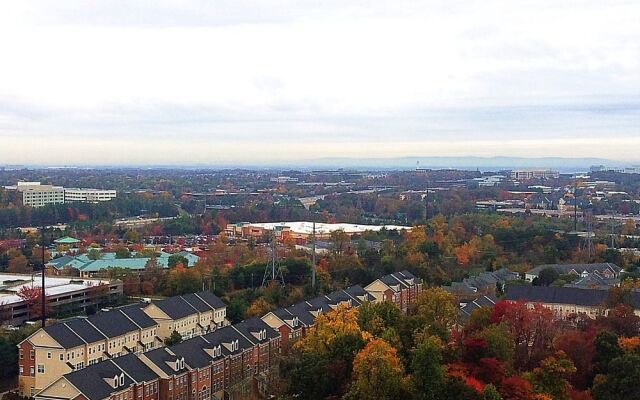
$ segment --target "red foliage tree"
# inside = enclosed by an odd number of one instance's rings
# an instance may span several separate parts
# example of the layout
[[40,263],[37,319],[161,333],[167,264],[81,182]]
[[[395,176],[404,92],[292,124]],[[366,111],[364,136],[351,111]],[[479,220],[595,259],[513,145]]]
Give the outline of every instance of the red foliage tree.
[[494,358],[481,358],[476,364],[474,371],[474,376],[480,380],[485,383],[491,383],[497,386],[501,384],[505,377],[505,369],[504,364],[500,361]]
[[504,400],[532,400],[532,387],[530,383],[526,380],[519,376],[515,375],[505,379],[499,389],[499,391]]
[[571,360],[574,364],[577,370],[570,378],[570,383],[575,387],[581,389],[587,389],[593,377],[593,360],[595,353],[594,339],[597,332],[593,327],[585,331],[569,330],[556,337],[554,344],[555,349],[563,351]]
[[[17,294],[26,304],[28,308],[28,318],[39,318],[42,314],[42,291],[40,287],[32,286],[28,286],[26,285],[21,287]],[[48,315],[51,310],[50,304],[45,300],[45,311]]]

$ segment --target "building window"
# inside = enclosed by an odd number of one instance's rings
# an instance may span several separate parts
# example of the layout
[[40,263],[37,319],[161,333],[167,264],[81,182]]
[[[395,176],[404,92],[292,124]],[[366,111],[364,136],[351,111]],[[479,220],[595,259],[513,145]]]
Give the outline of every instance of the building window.
[[34,360],[35,356],[35,352],[34,350],[30,350],[30,359],[33,360]]
[[19,374],[22,375],[23,375],[24,371],[24,370],[23,366],[20,366],[19,369]]
[[59,356],[59,360],[62,361],[64,361],[64,354],[61,353]]
[[40,364],[38,364],[37,369],[39,374],[44,374],[45,370],[45,369],[44,365]]
[[50,359],[52,358],[52,353],[51,352],[47,352],[47,358]]
[[31,376],[35,376],[35,369],[34,367],[30,367],[30,374]]

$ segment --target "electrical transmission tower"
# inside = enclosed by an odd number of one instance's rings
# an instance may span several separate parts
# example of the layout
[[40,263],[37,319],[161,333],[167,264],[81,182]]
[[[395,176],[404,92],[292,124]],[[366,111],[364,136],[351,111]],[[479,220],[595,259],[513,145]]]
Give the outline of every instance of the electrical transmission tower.
[[592,241],[594,235],[592,223],[592,218],[591,212],[583,211],[583,219],[584,219],[586,235],[582,241],[581,246],[581,251],[583,255],[586,255],[586,261],[587,263],[591,262],[593,254],[594,256],[593,239]]
[[284,278],[280,267],[277,261],[275,231],[273,234],[272,232],[271,251],[270,259],[265,268],[265,272],[263,278],[262,287],[268,286],[267,285],[272,282],[277,282],[284,286]]

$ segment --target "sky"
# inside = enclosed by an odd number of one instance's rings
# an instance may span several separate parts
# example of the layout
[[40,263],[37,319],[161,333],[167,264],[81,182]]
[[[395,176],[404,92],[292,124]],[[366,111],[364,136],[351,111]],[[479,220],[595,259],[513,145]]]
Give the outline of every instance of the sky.
[[270,164],[330,157],[354,158],[428,156],[599,157],[632,162],[640,160],[640,1],[617,0],[488,0],[480,1],[244,0],[73,0],[47,1],[22,0],[0,2],[0,164],[98,165],[197,164]]

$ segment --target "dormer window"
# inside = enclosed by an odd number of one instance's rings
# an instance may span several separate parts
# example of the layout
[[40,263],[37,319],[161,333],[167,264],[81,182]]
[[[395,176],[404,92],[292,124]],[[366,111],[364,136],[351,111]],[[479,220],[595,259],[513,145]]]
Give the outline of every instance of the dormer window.
[[119,378],[119,380],[120,386],[124,386],[125,380],[124,373],[122,373]]
[[297,327],[299,323],[298,317],[294,317],[292,321],[292,325],[293,327]]
[[180,360],[180,369],[184,369],[185,367],[185,361],[183,356]]
[[239,343],[238,339],[236,339],[232,341],[231,344],[232,351],[237,351],[239,348]]
[[114,375],[113,382],[113,388],[116,389],[120,386],[119,382],[119,378],[117,374],[115,377]]
[[221,347],[222,346],[218,345],[213,350],[214,357],[220,357],[221,355]]

